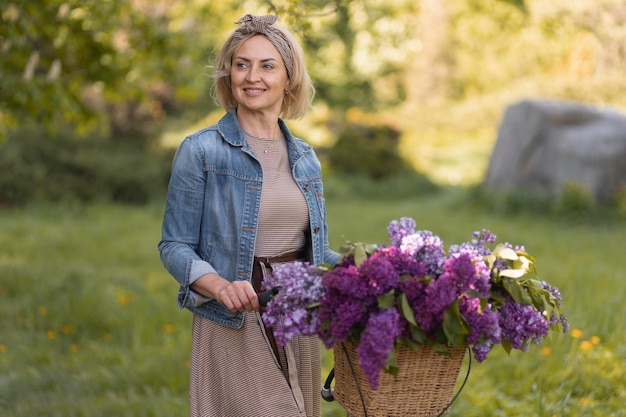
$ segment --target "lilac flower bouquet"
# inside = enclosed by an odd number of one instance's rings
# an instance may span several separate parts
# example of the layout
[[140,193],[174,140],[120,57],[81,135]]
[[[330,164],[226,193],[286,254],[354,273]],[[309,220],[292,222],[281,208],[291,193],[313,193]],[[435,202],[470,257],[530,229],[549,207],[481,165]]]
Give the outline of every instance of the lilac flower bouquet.
[[502,345],[507,352],[516,349],[527,351],[530,345],[539,343],[551,330],[568,331],[567,317],[560,312],[562,297],[558,289],[537,278],[533,258],[523,247],[505,243],[496,245],[496,236],[487,230],[474,233],[470,241],[445,248],[442,240],[430,231],[417,229],[414,219],[405,217],[390,222],[388,229],[390,244],[384,245],[347,243],[342,249],[343,258],[338,266],[316,266],[298,262],[277,267],[265,283],[267,287],[280,286],[282,290],[269,302],[263,317],[267,325],[274,325],[277,342],[284,345],[296,334],[319,336],[328,349],[345,340],[354,342],[360,366],[372,389],[377,389],[381,370],[393,374],[398,371],[394,360],[396,347],[404,345],[416,350],[425,344],[445,354],[448,346],[470,346],[476,361],[483,362],[494,345]]

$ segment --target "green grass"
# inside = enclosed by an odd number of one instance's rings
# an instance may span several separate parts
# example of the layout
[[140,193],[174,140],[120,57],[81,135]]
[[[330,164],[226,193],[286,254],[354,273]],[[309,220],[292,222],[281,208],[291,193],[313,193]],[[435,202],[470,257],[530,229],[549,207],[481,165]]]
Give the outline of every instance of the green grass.
[[[188,416],[187,393],[191,314],[175,307],[176,283],[160,265],[156,244],[160,236],[161,206],[135,207],[99,204],[86,207],[46,206],[0,211],[0,415],[9,417],[36,416]],[[626,316],[626,275],[623,267],[625,222],[572,223],[520,214],[513,217],[490,214],[468,203],[462,192],[451,190],[433,196],[397,201],[328,200],[332,247],[338,248],[344,238],[354,241],[386,241],[385,228],[389,220],[403,216],[415,217],[419,227],[436,231],[448,244],[468,240],[472,231],[487,227],[498,235],[499,239],[523,245],[536,257],[539,274],[561,289],[572,329],[568,335],[556,335],[525,354],[515,351],[510,357],[497,347],[483,364],[473,363],[468,383],[450,412],[449,417],[520,416],[625,416]],[[345,416],[345,412],[335,403],[323,405],[324,416]],[[330,351],[325,356],[326,373],[333,365]]]

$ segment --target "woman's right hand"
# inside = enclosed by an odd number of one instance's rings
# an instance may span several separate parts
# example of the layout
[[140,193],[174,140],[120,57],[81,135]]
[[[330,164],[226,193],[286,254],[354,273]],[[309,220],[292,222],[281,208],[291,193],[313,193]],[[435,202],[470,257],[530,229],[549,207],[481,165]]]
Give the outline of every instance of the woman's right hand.
[[231,282],[223,278],[216,274],[208,274],[201,277],[191,284],[191,289],[207,297],[215,299],[232,312],[244,312],[259,311],[259,306],[258,297],[252,285],[249,281],[235,281]]
[[259,306],[258,297],[251,283],[247,281],[233,281],[235,282],[230,282],[220,290],[216,297],[219,302],[227,307],[232,312],[246,312],[259,311]]

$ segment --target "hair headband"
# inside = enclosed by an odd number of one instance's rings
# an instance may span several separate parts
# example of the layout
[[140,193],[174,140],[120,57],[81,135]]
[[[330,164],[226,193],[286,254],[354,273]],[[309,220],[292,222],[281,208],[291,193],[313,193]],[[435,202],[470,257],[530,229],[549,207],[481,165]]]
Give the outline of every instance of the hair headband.
[[279,17],[274,15],[256,16],[248,14],[235,23],[241,25],[233,32],[233,39],[238,40],[242,39],[252,34],[262,34],[270,41],[280,54],[286,68],[289,79],[292,80],[293,68],[292,54],[290,54],[291,48],[289,43],[280,30],[273,26]]

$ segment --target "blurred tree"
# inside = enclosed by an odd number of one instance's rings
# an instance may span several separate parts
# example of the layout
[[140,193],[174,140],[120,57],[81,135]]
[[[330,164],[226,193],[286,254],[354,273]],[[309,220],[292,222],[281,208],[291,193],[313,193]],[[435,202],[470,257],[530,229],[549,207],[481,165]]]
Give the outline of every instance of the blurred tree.
[[[167,111],[172,111],[180,100],[195,100],[201,92],[198,75],[217,37],[222,19],[237,10],[234,2],[189,1],[184,4],[160,0],[30,0],[14,1],[0,0],[0,139],[12,128],[28,124],[43,125],[50,133],[68,125],[74,127],[79,134],[84,134],[96,128],[114,138],[141,138],[152,133]],[[208,32],[207,26],[217,29]]]
[[318,96],[331,107],[344,110],[351,107],[358,107],[366,110],[373,111],[402,102],[406,96],[403,75],[407,62],[416,51],[415,38],[415,24],[419,2],[408,0],[399,0],[387,3],[374,0],[264,0],[270,11],[286,18],[282,21],[302,38],[304,50],[308,57],[308,65],[318,91]]
[[339,113],[354,106],[372,113],[408,101],[427,103],[433,99],[461,100],[469,96],[505,89],[517,80],[558,73],[569,61],[569,71],[598,76],[621,73],[626,58],[624,37],[625,7],[622,0],[580,0],[574,8],[569,0],[397,0],[393,2],[370,0],[249,0],[245,2],[200,0],[177,2],[166,0],[0,0],[0,140],[10,129],[29,124],[44,125],[51,132],[69,124],[83,134],[97,128],[115,138],[137,138],[152,135],[166,114],[176,113],[183,105],[208,96],[205,63],[233,28],[233,24],[242,14],[271,12],[281,15],[281,22],[301,37],[318,93],[317,98]]

